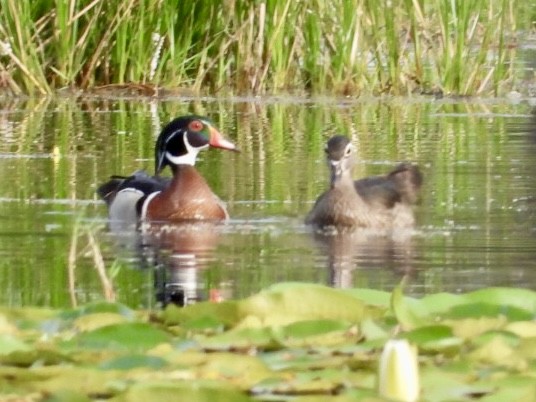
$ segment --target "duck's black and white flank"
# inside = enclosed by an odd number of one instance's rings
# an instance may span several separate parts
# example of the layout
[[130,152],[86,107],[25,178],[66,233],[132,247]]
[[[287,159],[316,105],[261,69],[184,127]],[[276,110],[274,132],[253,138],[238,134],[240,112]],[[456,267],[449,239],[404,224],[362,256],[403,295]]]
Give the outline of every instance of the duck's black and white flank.
[[[195,168],[197,155],[202,150],[212,147],[237,151],[236,146],[224,138],[208,118],[192,115],[177,118],[164,127],[156,143],[155,150],[155,176],[139,171],[128,177],[113,176],[110,180],[99,187],[97,193],[107,202],[110,220],[128,223],[136,223],[140,221],[169,222],[177,222],[207,220],[217,221],[227,219],[228,214],[224,205],[212,191],[206,181]],[[166,166],[170,167],[174,175],[170,178],[163,178],[158,175]]]
[[409,163],[402,163],[398,165],[388,174],[381,176],[373,176],[354,181],[351,174],[353,168],[356,162],[356,149],[347,137],[338,134],[328,140],[325,150],[330,171],[330,188],[320,195],[306,219],[306,223],[319,227],[391,229],[413,227],[415,221],[414,217],[413,206],[417,201],[422,183],[422,175],[418,167]]

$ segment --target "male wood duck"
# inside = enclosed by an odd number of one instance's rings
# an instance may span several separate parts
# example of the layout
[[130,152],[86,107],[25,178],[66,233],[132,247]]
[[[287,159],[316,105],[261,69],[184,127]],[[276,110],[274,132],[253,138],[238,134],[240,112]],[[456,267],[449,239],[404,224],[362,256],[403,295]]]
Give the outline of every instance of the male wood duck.
[[397,228],[408,228],[414,225],[414,217],[412,207],[418,200],[418,195],[422,182],[422,176],[417,166],[407,163],[402,163],[396,166],[394,170],[384,176],[373,176],[354,181],[351,176],[352,169],[356,162],[355,148],[347,137],[340,135],[329,138],[325,150],[331,173],[330,188],[318,197],[313,208],[306,218],[306,223],[321,227],[354,228],[392,229]]
[[[106,202],[109,208],[109,216],[111,221],[134,223],[141,221],[177,222],[207,220],[218,221],[228,219],[228,214],[224,205],[212,191],[205,180],[194,167],[198,153],[202,150],[211,147],[237,151],[236,146],[224,138],[208,118],[192,115],[176,118],[164,127],[157,140],[155,147],[155,176],[151,176],[143,171],[138,171],[128,177],[115,176],[98,188],[97,192]],[[167,165],[171,168],[173,175],[171,179],[158,176]]]

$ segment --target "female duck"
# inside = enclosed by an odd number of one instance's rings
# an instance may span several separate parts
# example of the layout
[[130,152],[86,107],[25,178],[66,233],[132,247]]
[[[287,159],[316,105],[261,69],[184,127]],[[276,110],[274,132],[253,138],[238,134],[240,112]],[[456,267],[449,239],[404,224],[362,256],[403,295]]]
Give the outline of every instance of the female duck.
[[[236,146],[224,138],[208,118],[192,115],[177,118],[164,127],[158,138],[155,148],[155,168],[156,176],[151,176],[142,171],[135,172],[132,176],[126,177],[113,176],[109,181],[98,188],[97,193],[108,203],[110,220],[135,223],[140,220],[145,221],[176,222],[206,220],[217,221],[227,219],[228,215],[224,205],[212,191],[205,180],[194,167],[198,153],[202,150],[211,147],[237,151]],[[166,166],[170,166],[173,176],[170,180],[158,176]]]
[[355,148],[347,137],[339,135],[329,139],[325,150],[331,173],[330,188],[318,197],[313,208],[306,218],[306,223],[321,227],[386,229],[403,228],[411,227],[414,223],[414,217],[412,207],[417,201],[420,188],[422,184],[422,176],[417,166],[406,163],[399,164],[393,171],[383,176],[374,176],[355,181],[351,178],[351,171],[356,162]]

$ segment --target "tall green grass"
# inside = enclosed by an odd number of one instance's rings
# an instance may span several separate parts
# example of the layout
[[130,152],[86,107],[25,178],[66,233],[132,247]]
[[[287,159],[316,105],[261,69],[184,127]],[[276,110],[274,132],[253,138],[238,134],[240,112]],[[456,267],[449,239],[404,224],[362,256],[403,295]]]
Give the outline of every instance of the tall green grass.
[[271,93],[281,91],[305,91],[309,93],[372,94],[442,93],[463,95],[489,93],[497,94],[511,85],[513,51],[509,50],[526,9],[519,0],[329,0],[300,1],[288,0],[216,0],[211,2],[164,0],[0,0],[0,84],[14,92],[49,93],[61,87],[89,88],[111,84],[143,84],[153,88],[187,88],[196,92],[226,93]]

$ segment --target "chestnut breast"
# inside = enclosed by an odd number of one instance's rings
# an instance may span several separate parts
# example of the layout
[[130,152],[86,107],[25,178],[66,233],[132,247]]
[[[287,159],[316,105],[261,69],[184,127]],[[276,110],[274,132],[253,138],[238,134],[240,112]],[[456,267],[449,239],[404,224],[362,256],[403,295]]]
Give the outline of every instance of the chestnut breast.
[[223,220],[228,218],[227,212],[221,201],[216,197],[204,179],[193,166],[187,165],[178,165],[175,170],[174,176],[169,186],[164,190],[156,195],[149,201],[145,218],[151,221],[173,221],[204,220]]

